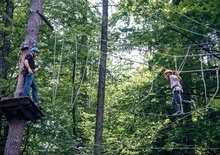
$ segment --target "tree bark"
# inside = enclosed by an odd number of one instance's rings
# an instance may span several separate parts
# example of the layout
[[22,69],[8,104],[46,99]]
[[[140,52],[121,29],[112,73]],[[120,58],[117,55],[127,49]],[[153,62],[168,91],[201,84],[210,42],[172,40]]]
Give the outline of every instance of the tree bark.
[[4,151],[4,155],[19,155],[20,153],[20,147],[22,142],[23,128],[25,124],[25,120],[22,118],[16,118],[12,119],[9,123],[9,132],[6,143],[5,149]]
[[26,55],[27,54],[28,54],[31,48],[37,46],[38,35],[41,18],[37,12],[42,12],[43,0],[32,0],[31,4],[31,8],[29,14],[28,23],[26,32],[25,36],[25,40],[22,44],[21,47],[22,51],[20,57],[20,61],[21,59],[19,70],[18,81],[16,91],[14,96],[17,97],[23,95],[23,89],[24,79],[22,74],[23,66],[24,68],[24,64],[23,62]]
[[99,68],[99,77],[98,96],[98,100],[96,116],[96,127],[95,131],[94,150],[94,154],[97,155],[101,155],[103,150],[102,145],[103,124],[104,120],[104,108],[105,90],[106,72],[106,67],[107,49],[107,39],[108,21],[108,0],[103,0],[103,8],[102,23],[101,42],[101,56]]
[[[5,12],[5,16],[3,17],[4,25],[4,26],[6,29],[2,30],[2,40],[3,38],[2,51],[0,57],[0,78],[2,78],[6,79],[7,77],[7,69],[8,63],[7,61],[8,55],[10,51],[10,36],[11,32],[8,29],[10,29],[12,25],[13,16],[14,8],[14,4],[12,0],[6,0],[5,3],[6,4],[5,8],[6,8]],[[8,125],[4,126],[1,124],[3,124],[2,121],[3,116],[1,112],[0,113],[0,135],[1,139],[0,148],[0,154],[2,154],[4,153],[5,141],[5,137],[8,136],[4,134],[8,133]],[[5,96],[7,91],[5,90],[1,90],[0,93],[1,96]],[[2,131],[4,132],[1,132]]]
[[6,3],[6,15],[4,17],[4,24],[5,28],[7,28],[4,30],[2,30],[2,36],[3,40],[2,51],[0,59],[0,78],[6,78],[7,76],[7,63],[8,65],[7,58],[10,51],[10,36],[9,38],[10,32],[6,29],[9,29],[12,25],[12,21],[13,17],[14,7],[13,0],[7,0],[5,1]]
[[[31,3],[29,16],[28,21],[27,28],[25,36],[25,40],[22,44],[21,46],[21,50],[20,61],[21,59],[18,76],[18,81],[16,89],[14,96],[17,97],[21,96],[23,94],[23,90],[24,78],[22,74],[22,72],[24,65],[23,60],[24,62],[24,58],[28,52],[29,52],[32,47],[37,46],[38,35],[41,18],[37,12],[42,12],[43,2],[43,0],[32,0]],[[20,153],[20,147],[22,143],[22,135],[23,129],[25,125],[25,121],[23,117],[18,117],[20,118],[13,118],[13,119],[9,121],[9,131],[6,143],[4,155],[19,155]]]

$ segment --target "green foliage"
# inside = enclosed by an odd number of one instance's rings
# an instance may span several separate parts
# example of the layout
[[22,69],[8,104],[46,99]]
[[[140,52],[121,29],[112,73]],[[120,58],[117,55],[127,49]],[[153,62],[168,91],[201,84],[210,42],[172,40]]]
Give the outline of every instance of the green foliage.
[[[196,101],[197,111],[192,111],[189,106],[184,106],[185,113],[189,112],[189,116],[171,116],[174,112],[171,103],[172,95],[170,89],[169,82],[163,78],[162,74],[165,68],[175,69],[174,56],[185,55],[189,46],[191,46],[189,54],[200,55],[202,50],[197,44],[210,43],[215,51],[219,51],[219,12],[220,2],[216,0],[208,1],[182,0],[168,1],[120,0],[117,12],[110,18],[108,52],[107,61],[104,126],[103,143],[105,154],[204,154],[218,154],[219,138],[219,92],[211,103],[211,109],[205,111],[204,107],[206,103],[204,95],[204,85],[201,72],[180,74],[183,79],[182,83],[184,91],[183,98],[188,100],[192,99]],[[41,72],[36,73],[36,80],[39,88],[40,104],[46,117],[34,125],[28,123],[24,133],[22,149],[25,154],[41,155],[48,154],[92,154],[94,146],[94,138],[97,98],[100,51],[100,40],[101,18],[86,1],[58,0],[52,1],[46,0],[44,4],[44,14],[56,31],[52,32],[45,23],[41,24],[38,43],[41,53],[36,62],[42,66]],[[22,0],[14,5],[16,6],[14,13],[13,26],[10,30],[11,50],[8,59],[8,79],[0,79],[0,91],[5,90],[8,97],[12,97],[16,86],[18,63],[19,48],[24,39],[30,1]],[[206,82],[208,101],[210,101],[216,90],[217,77],[214,71],[204,72]],[[187,57],[183,70],[195,70],[201,68],[201,62],[199,57]],[[219,60],[215,58],[203,64],[203,68],[210,68],[214,66],[219,66]],[[127,61],[123,57],[134,60],[148,62],[152,67]],[[178,68],[185,57],[177,57],[176,61]],[[83,69],[86,65],[87,69],[85,78],[82,83]],[[134,53],[142,56],[140,60],[134,56],[129,56]],[[3,2],[0,2],[0,11],[5,10]],[[0,30],[5,30],[4,25],[0,24]],[[210,33],[214,33],[213,37],[206,37]],[[199,22],[199,24],[191,20],[187,16]],[[142,48],[145,50],[137,50],[133,48]],[[111,57],[116,54],[122,57]],[[0,14],[0,22],[4,15]],[[216,29],[215,33],[209,27]],[[4,40],[0,39],[1,46]],[[199,35],[191,32],[203,34]]]

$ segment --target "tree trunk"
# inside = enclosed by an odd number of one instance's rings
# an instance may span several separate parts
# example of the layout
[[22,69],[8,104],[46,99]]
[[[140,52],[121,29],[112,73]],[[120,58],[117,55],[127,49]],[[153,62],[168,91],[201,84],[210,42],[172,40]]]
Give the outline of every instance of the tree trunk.
[[19,70],[18,81],[16,90],[15,95],[15,97],[18,97],[22,95],[23,93],[24,78],[23,77],[22,72],[24,65],[24,63],[23,62],[25,57],[29,52],[32,47],[37,46],[38,35],[41,18],[38,14],[37,11],[41,13],[42,12],[43,0],[32,0],[31,5],[31,7],[29,15],[27,28],[25,37],[25,41],[23,42],[21,46],[22,52],[20,56],[20,61],[21,59]]
[[2,47],[2,53],[0,59],[0,78],[6,78],[7,76],[7,58],[10,51],[10,36],[9,38],[10,33],[7,29],[11,27],[12,25],[12,21],[13,17],[14,7],[13,0],[6,0],[6,15],[4,17],[4,25],[6,29],[2,31],[3,44]]
[[5,148],[4,153],[4,155],[19,155],[20,153],[20,148],[22,141],[23,128],[25,124],[25,120],[21,118],[16,118],[12,119],[9,123],[9,133],[7,139]]
[[96,118],[96,127],[95,131],[94,150],[94,154],[97,155],[101,155],[103,150],[102,145],[103,124],[104,120],[104,108],[105,90],[106,72],[106,67],[107,49],[107,39],[108,21],[108,0],[103,0],[103,8],[102,23],[101,42],[101,56],[99,68],[99,77],[98,96],[98,100]]
[[[24,79],[22,73],[22,72],[24,65],[23,60],[24,62],[24,58],[33,46],[37,46],[38,35],[41,18],[38,14],[37,11],[41,13],[42,12],[43,0],[32,0],[31,5],[31,7],[28,20],[27,28],[25,37],[25,41],[23,42],[21,46],[22,52],[20,56],[20,61],[21,59],[19,70],[17,87],[14,96],[17,97],[21,96],[23,93],[23,89]],[[6,143],[5,150],[5,155],[16,155],[20,154],[20,147],[22,143],[22,134],[25,123],[25,122],[24,118],[20,117],[22,118],[13,118],[13,119],[9,121],[9,131]]]
[[[0,78],[4,78],[4,80],[7,76],[7,67],[8,65],[7,58],[10,51],[10,31],[6,30],[2,30],[2,40],[3,38],[2,52],[0,56]],[[12,0],[6,0],[5,3],[6,3],[6,7],[5,16],[3,17],[4,25],[5,28],[10,29],[12,25],[13,16],[14,8],[14,4]],[[2,120],[3,116],[1,112],[0,113],[0,135],[1,139],[0,148],[0,154],[2,154],[4,153],[5,141],[5,134],[8,133],[8,125],[4,126],[2,126]],[[1,96],[5,96],[7,91],[5,90],[1,90],[0,93]]]

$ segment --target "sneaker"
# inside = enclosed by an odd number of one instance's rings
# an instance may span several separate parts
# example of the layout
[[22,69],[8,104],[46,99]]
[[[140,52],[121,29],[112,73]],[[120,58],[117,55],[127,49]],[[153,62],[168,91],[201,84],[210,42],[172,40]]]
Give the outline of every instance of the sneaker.
[[175,114],[174,112],[174,115],[178,115],[182,113],[182,112],[178,110]]
[[196,109],[196,106],[194,100],[191,100],[191,104],[190,104],[192,109]]

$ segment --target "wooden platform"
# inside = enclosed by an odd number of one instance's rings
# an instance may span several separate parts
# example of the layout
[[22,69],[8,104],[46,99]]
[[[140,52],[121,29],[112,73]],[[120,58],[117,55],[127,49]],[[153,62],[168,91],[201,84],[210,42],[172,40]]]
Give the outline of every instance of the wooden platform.
[[28,97],[18,97],[20,98],[16,98],[1,100],[0,103],[0,112],[5,116],[7,120],[10,120],[15,117],[22,117],[27,121],[31,121],[34,123],[36,123],[37,120],[43,118],[41,117],[45,117],[44,116],[43,112],[39,109],[39,107],[34,104],[32,100]]

